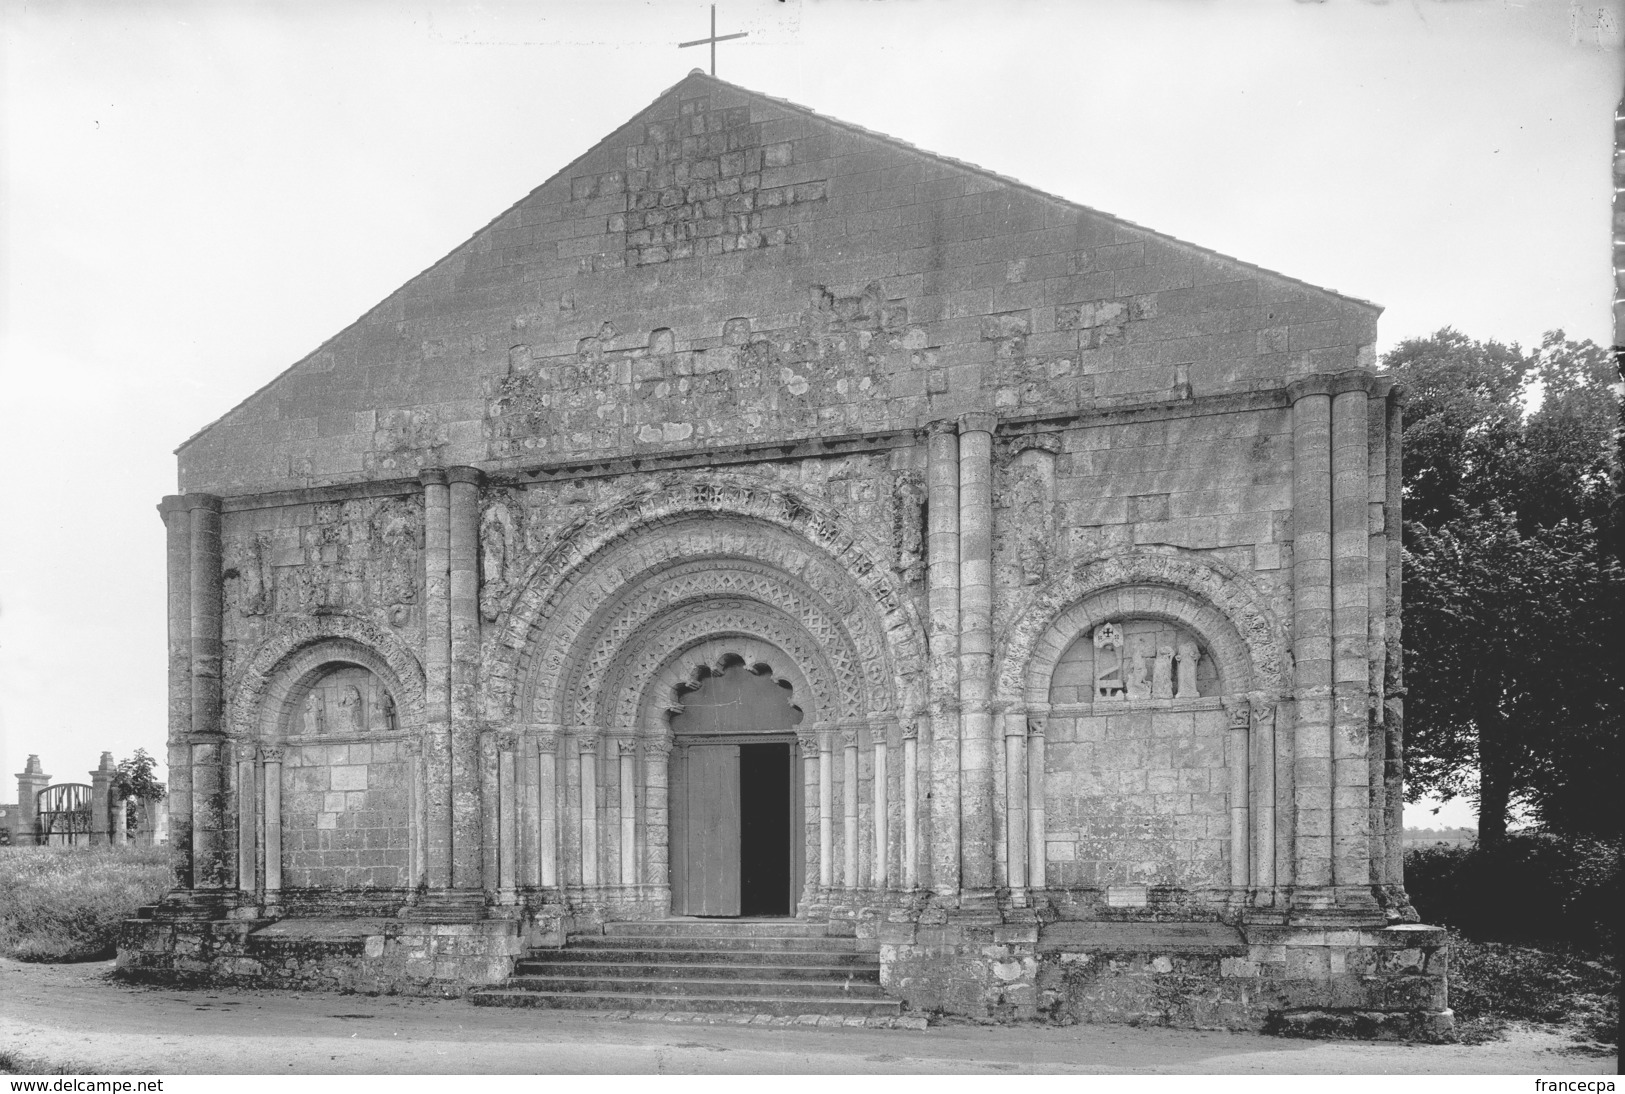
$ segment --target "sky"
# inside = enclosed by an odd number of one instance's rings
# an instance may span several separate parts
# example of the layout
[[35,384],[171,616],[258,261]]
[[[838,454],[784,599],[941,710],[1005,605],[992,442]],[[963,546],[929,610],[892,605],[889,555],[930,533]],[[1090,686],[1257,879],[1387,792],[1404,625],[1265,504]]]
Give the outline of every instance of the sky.
[[[499,3],[289,2],[0,2],[0,800],[13,800],[12,774],[35,752],[56,781],[84,781],[102,751],[163,753],[166,726],[164,540],[155,504],[176,487],[173,448],[442,256],[709,58],[677,44],[708,33],[708,5],[687,0]],[[1536,343],[1547,329],[1608,342],[1612,117],[1622,81],[1623,0],[1031,0],[723,0],[717,29],[750,36],[718,46],[718,75],[1236,257],[1384,305],[1379,352],[1449,324],[1476,338]],[[1408,824],[1472,823],[1471,809],[1454,802],[1438,814],[1408,809]]]

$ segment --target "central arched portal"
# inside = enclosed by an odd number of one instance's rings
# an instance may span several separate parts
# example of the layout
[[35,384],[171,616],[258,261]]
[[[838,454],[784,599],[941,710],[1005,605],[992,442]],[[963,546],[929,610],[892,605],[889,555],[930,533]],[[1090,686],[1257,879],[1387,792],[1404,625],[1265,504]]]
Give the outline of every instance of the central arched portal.
[[672,745],[669,798],[672,913],[697,916],[788,916],[796,914],[802,872],[800,832],[804,806],[800,799],[796,726],[805,719],[791,680],[748,646],[715,639],[682,659],[697,664],[675,688],[668,714]]

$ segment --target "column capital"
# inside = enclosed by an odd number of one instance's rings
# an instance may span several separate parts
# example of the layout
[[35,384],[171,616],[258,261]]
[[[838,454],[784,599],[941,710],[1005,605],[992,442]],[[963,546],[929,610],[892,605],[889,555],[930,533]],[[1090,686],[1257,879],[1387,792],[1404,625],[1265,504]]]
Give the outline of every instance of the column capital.
[[1374,389],[1376,378],[1372,372],[1365,370],[1351,370],[1337,373],[1333,378],[1332,394],[1337,395],[1355,392],[1370,395]]
[[878,747],[884,747],[888,745],[889,729],[890,727],[886,725],[871,726],[869,730],[870,740],[871,745]]
[[928,423],[926,428],[929,436],[933,437],[944,436],[956,436],[958,432],[958,423],[952,419],[938,419]]
[[259,750],[259,758],[262,763],[282,763],[284,758],[285,749],[281,747],[262,747]]
[[928,720],[929,716],[923,714],[906,720],[901,723],[901,734],[903,740],[918,740],[920,733],[920,723]]
[[972,432],[978,432],[993,433],[997,423],[997,416],[994,412],[982,411],[968,412],[960,416],[958,420],[958,432],[962,434]]
[[167,519],[170,515],[183,512],[188,508],[186,495],[168,495],[163,497],[156,508],[162,518]]
[[467,484],[477,486],[482,485],[484,478],[484,472],[476,467],[461,465],[445,468],[445,479],[451,484]]
[[1041,738],[1045,736],[1047,731],[1047,713],[1029,712],[1026,718],[1028,736]]
[[425,468],[419,471],[419,480],[424,486],[437,485],[447,485],[447,475],[445,470],[441,468]]
[[1326,374],[1316,374],[1297,378],[1287,385],[1286,390],[1290,402],[1295,403],[1309,396],[1330,396],[1333,392],[1333,376]]
[[203,493],[188,493],[180,496],[187,510],[206,510],[219,513],[222,507],[222,499],[215,495]]
[[814,752],[819,749],[822,735],[819,729],[815,726],[810,728],[797,727],[795,732],[799,745],[804,753]]
[[647,737],[642,739],[646,757],[653,759],[665,760],[673,749],[674,743],[670,737],[660,736],[662,737]]
[[1231,730],[1248,728],[1251,723],[1251,703],[1247,698],[1227,701],[1224,705],[1228,715],[1228,726]]
[[839,732],[844,748],[857,749],[860,727],[853,725],[839,727]]

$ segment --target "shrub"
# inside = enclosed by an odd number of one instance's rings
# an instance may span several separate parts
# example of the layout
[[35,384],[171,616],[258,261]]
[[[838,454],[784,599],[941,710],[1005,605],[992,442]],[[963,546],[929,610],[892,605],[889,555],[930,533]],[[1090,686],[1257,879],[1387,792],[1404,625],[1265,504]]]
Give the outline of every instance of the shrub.
[[0,851],[0,952],[24,961],[68,961],[101,959],[113,955],[120,923],[142,905],[154,903],[173,883],[167,847],[15,847]]
[[1605,961],[1586,960],[1578,954],[1506,943],[1474,941],[1451,929],[1448,972],[1450,1004],[1462,1026],[1461,1031],[1469,1041],[1492,1035],[1508,1020],[1572,1025],[1584,1039],[1606,1045],[1618,1043],[1618,975]]
[[1564,842],[1540,833],[1512,834],[1495,847],[1431,847],[1408,851],[1405,863],[1406,889],[1424,922],[1451,926],[1475,941],[1572,946],[1590,953],[1613,953],[1616,942],[1620,887],[1619,848],[1616,844],[1583,840]]

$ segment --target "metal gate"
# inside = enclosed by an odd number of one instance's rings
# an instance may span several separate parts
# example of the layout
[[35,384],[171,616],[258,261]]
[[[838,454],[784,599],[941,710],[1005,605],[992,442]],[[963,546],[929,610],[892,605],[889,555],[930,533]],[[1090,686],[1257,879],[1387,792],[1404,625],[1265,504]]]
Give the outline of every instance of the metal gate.
[[36,800],[36,842],[40,844],[72,844],[89,841],[92,830],[92,788],[86,784],[67,783],[49,786],[38,792]]

